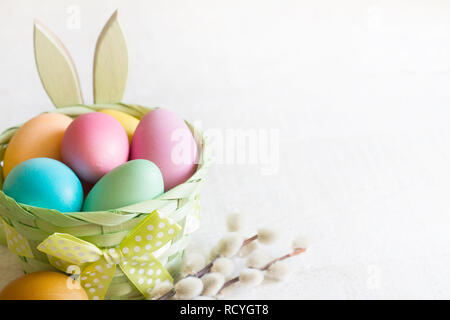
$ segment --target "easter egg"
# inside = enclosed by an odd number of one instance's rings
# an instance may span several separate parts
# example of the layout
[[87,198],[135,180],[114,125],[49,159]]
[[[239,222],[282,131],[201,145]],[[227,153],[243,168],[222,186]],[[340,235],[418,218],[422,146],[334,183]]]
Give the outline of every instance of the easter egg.
[[66,115],[54,113],[42,114],[33,118],[27,122],[15,132],[9,143],[5,152],[3,163],[3,174],[5,178],[13,168],[20,163],[26,160],[39,157],[54,158],[52,159],[61,160],[61,155],[60,150],[63,137],[65,131],[72,121],[72,119]]
[[131,143],[133,135],[137,126],[139,122],[140,121],[136,118],[130,115],[120,111],[111,109],[103,109],[105,110],[100,110],[101,113],[104,113],[109,115],[119,121],[124,128],[127,134],[129,141],[129,143]]
[[3,186],[3,192],[18,202],[24,204],[32,206],[50,209],[55,209],[61,212],[75,212],[81,210],[83,198],[83,191],[81,183],[73,171],[63,163],[53,159],[47,158],[35,158],[23,162],[16,166],[10,173],[5,180]]
[[155,163],[160,169],[162,173],[166,191],[186,181],[196,171],[198,155],[197,145],[191,132],[184,121],[173,112],[163,109],[157,109],[146,114],[141,120],[134,134],[131,146],[130,159],[146,159]]
[[152,199],[160,195],[164,192],[164,187],[162,175],[160,171],[156,165],[150,161],[141,159],[142,160],[132,160],[116,168],[101,178],[94,186],[89,193],[84,202],[83,211],[99,211],[119,208],[139,202]]
[[88,296],[82,287],[78,285],[69,277],[61,273],[55,272],[46,271],[42,272],[36,272],[27,274],[16,279],[9,283],[0,293],[0,300],[88,300]]
[[78,176],[82,180],[89,183],[94,183],[107,173],[116,167],[124,163],[128,160],[129,148],[128,136],[119,121],[108,115],[98,112],[94,112],[78,116],[67,129],[62,140],[61,151],[63,162],[67,164]]

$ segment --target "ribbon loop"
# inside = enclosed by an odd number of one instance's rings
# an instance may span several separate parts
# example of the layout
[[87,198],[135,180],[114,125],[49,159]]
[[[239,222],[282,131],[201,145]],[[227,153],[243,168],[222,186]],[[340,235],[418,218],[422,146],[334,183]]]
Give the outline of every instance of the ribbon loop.
[[152,253],[163,247],[165,245],[172,240],[181,229],[172,219],[166,218],[159,212],[155,211],[145,219],[134,229],[130,233],[123,241],[120,246],[123,253],[130,256],[140,256],[143,252]]
[[90,262],[94,262],[100,259],[103,255],[103,251],[94,245],[86,241],[80,239],[69,234],[54,233],[39,244],[37,249],[47,254],[61,259],[73,264],[79,265]]
[[11,226],[4,220],[2,219],[4,227],[6,236],[7,244],[9,250],[19,256],[30,258],[34,258],[31,248],[26,238],[25,238],[20,234]]

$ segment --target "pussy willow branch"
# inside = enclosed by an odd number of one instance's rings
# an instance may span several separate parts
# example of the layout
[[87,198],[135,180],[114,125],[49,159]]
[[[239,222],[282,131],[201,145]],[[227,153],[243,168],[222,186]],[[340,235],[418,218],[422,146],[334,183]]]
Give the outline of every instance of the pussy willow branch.
[[[263,271],[267,270],[274,264],[278,262],[300,254],[306,251],[306,249],[304,248],[298,248],[293,251],[292,252],[278,258],[274,259],[269,262],[263,267],[257,270]],[[219,294],[226,288],[230,286],[235,283],[239,282],[239,276],[237,276],[225,282],[221,289],[218,291],[218,295]]]
[[292,252],[280,257],[273,260],[268,263],[262,268],[259,270],[264,271],[265,271],[271,267],[274,264],[278,262],[300,254],[306,251],[306,248],[298,248],[293,251]]
[[[210,272],[213,265],[217,258],[216,256],[209,264],[208,264],[203,268],[194,274],[187,276],[191,276],[200,278],[206,274],[206,273]],[[254,235],[254,236],[244,240],[241,246],[241,248],[258,239],[258,235]]]
[[241,248],[254,241],[258,239],[258,235],[257,234],[245,240],[244,241]]
[[[203,268],[195,273],[184,277],[180,280],[184,279],[190,276],[200,278],[204,276],[206,274],[210,272],[213,265],[217,258],[216,256],[210,263],[209,263]],[[171,290],[157,300],[166,300],[174,296],[175,295],[175,291],[176,290],[172,289]],[[258,239],[258,235],[257,234],[245,240],[244,240],[241,246],[241,248]]]
[[165,294],[156,300],[167,300],[174,296],[175,295],[175,291],[173,288]]

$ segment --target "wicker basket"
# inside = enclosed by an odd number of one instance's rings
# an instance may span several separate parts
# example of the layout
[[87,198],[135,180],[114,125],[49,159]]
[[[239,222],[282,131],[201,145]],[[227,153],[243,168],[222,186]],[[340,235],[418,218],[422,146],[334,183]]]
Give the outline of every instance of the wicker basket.
[[[25,273],[43,270],[54,270],[46,254],[36,249],[37,245],[54,233],[66,233],[91,243],[101,249],[116,248],[139,223],[155,210],[177,222],[182,230],[168,244],[152,253],[174,277],[178,272],[180,263],[191,233],[198,227],[200,191],[210,162],[207,150],[207,144],[201,132],[186,122],[197,142],[199,153],[199,165],[194,175],[185,182],[166,192],[156,199],[140,202],[120,209],[98,212],[80,212],[62,213],[58,211],[20,204],[0,191],[0,216],[22,236],[28,240],[33,258],[20,257]],[[141,106],[121,103],[126,85],[128,66],[127,45],[117,19],[117,10],[107,22],[98,39],[94,59],[94,105],[90,106],[84,104],[75,66],[67,50],[56,36],[47,28],[36,21],[34,37],[35,56],[39,75],[46,91],[56,108],[48,112],[64,114],[73,118],[86,113],[98,111],[102,109],[115,109],[140,119],[152,109]],[[144,297],[118,267],[104,298],[109,299],[139,299]],[[8,143],[20,125],[7,130],[0,135],[0,162],[3,158]],[[3,177],[0,172],[0,189],[3,184]],[[4,236],[0,232],[0,241],[4,241]]]
[[[176,276],[185,248],[188,243],[191,233],[197,228],[199,220],[199,203],[200,193],[209,163],[207,156],[207,146],[201,133],[188,123],[187,123],[197,141],[200,152],[200,161],[196,173],[184,183],[166,192],[156,199],[134,204],[120,209],[101,212],[77,212],[67,213],[20,204],[0,191],[0,215],[24,237],[28,240],[35,258],[31,259],[20,257],[23,269],[26,273],[44,270],[55,270],[48,262],[48,256],[36,249],[37,245],[54,232],[68,233],[81,239],[90,242],[100,248],[106,248],[117,247],[133,228],[149,214],[156,209],[179,224],[182,230],[165,250],[158,253],[157,257],[163,264],[172,276]],[[104,299],[136,299],[144,298],[118,267],[115,275]],[[70,107],[58,108],[51,112],[61,113],[74,118],[82,114],[104,109],[105,105],[93,106],[78,105]],[[136,105],[116,104],[106,106],[107,108],[120,110],[138,118],[140,118],[151,109]],[[0,160],[3,160],[4,151],[11,137],[20,126],[8,129],[0,135]],[[0,177],[0,184],[3,185],[3,177]]]

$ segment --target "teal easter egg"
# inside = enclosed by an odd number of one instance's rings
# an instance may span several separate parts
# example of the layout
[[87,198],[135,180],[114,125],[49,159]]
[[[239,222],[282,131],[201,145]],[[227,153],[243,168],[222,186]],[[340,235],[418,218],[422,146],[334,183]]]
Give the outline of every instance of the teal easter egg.
[[127,161],[126,163],[117,167],[105,175],[96,183],[87,196],[83,207],[83,211],[98,211],[115,209],[143,201],[152,199],[160,195],[164,192],[164,185],[162,175],[160,170],[153,162],[142,159]]
[[17,202],[28,205],[38,207],[57,210],[61,212],[75,212],[81,210],[83,199],[83,189],[80,181],[73,171],[63,163],[53,159],[47,158],[35,158],[23,162],[14,167],[5,179],[3,186],[3,192],[7,195],[11,197]]

